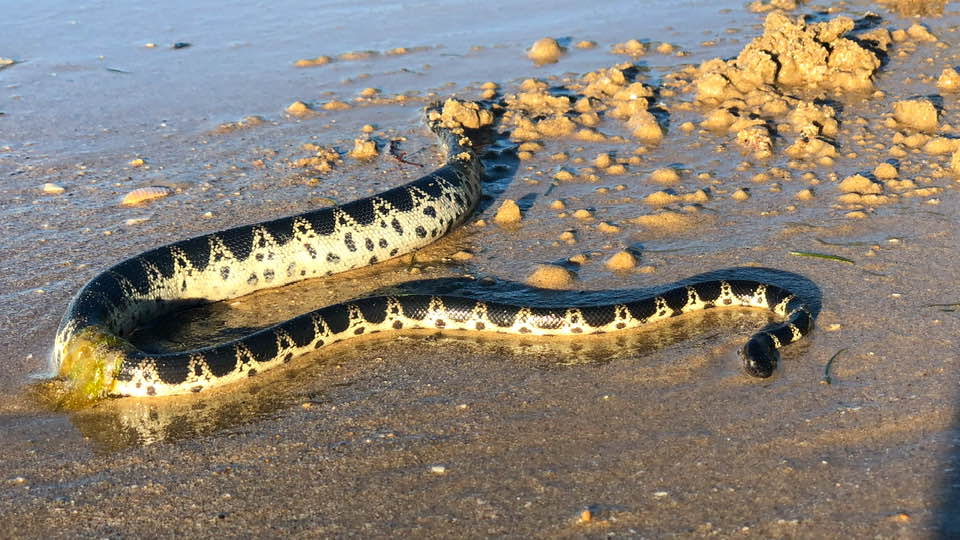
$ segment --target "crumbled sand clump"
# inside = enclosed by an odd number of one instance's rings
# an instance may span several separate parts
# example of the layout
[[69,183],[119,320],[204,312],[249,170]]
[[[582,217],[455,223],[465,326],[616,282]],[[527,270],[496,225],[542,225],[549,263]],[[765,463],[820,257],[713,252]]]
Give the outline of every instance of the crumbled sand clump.
[[618,233],[623,229],[619,226],[605,221],[598,223],[597,227],[598,231],[609,234],[614,234]]
[[502,124],[512,126],[511,137],[517,141],[528,141],[569,136],[588,142],[623,141],[620,137],[609,137],[595,129],[601,122],[601,115],[626,121],[627,125],[635,136],[646,142],[658,142],[665,134],[659,120],[650,110],[650,98],[656,94],[654,88],[631,80],[638,74],[634,64],[627,63],[585,74],[579,80],[569,84],[567,90],[580,93],[576,98],[564,93],[556,93],[547,83],[534,79],[525,80],[520,86],[520,92],[504,97],[507,107]]
[[615,44],[611,47],[611,51],[615,54],[621,54],[636,57],[646,54],[647,48],[643,43],[635,39],[631,39],[625,42]]
[[799,101],[790,111],[787,115],[787,120],[792,130],[803,136],[810,137],[820,136],[835,137],[839,130],[839,123],[836,118],[836,112],[834,108],[828,105],[805,101]]
[[951,92],[957,91],[960,86],[960,75],[954,67],[948,67],[943,69],[937,81],[937,88],[942,91]]
[[312,157],[302,158],[293,161],[292,166],[300,168],[309,168],[321,172],[329,172],[333,170],[334,166],[342,162],[341,156],[337,150],[331,147],[325,147],[311,143],[305,143],[301,148],[315,153]]
[[960,174],[960,151],[956,152],[951,155],[950,165],[951,168],[955,173]]
[[632,223],[646,228],[655,230],[660,233],[667,232],[677,233],[693,227],[705,219],[696,213],[683,212],[665,209],[655,213],[638,216],[629,220]]
[[928,42],[935,42],[939,40],[924,26],[918,23],[914,23],[906,30],[909,37],[917,41]]
[[664,132],[656,118],[651,112],[645,110],[643,111],[638,111],[629,118],[627,125],[631,130],[634,136],[641,140],[653,142],[659,141],[664,137]]
[[898,177],[898,171],[896,167],[889,163],[881,163],[874,168],[873,175],[879,179],[885,180],[894,179]]
[[331,57],[322,55],[311,59],[299,59],[294,62],[294,66],[303,68],[304,67],[313,67],[325,65],[329,63],[333,60]]
[[932,155],[948,154],[960,149],[960,139],[955,139],[943,137],[935,137],[928,140],[922,147],[923,152]]
[[228,133],[234,131],[264,124],[266,121],[262,116],[252,115],[235,122],[228,122],[220,124],[215,131],[217,133]]
[[370,50],[363,50],[359,51],[353,51],[342,53],[336,57],[340,60],[345,61],[351,61],[366,60],[374,57],[380,54],[376,51]]
[[532,274],[527,278],[526,283],[535,287],[551,289],[559,289],[567,287],[573,282],[575,275],[569,270],[560,266],[548,264],[543,264],[538,266]]
[[688,203],[696,203],[700,204],[710,201],[710,196],[706,191],[699,189],[691,193],[679,194],[670,189],[655,192],[645,197],[642,201],[651,206],[664,206],[681,202]]
[[844,204],[859,205],[868,205],[872,206],[890,203],[897,199],[899,196],[895,194],[884,194],[884,184],[880,182],[859,174],[855,174],[846,178],[837,185],[838,189],[843,193],[837,197],[838,201]]
[[773,141],[770,128],[761,121],[743,128],[736,132],[736,138],[737,144],[747,151],[753,153],[756,157],[761,159],[772,156],[773,151]]
[[755,0],[748,5],[749,12],[762,13],[778,9],[787,11],[796,9],[799,6],[797,0]]
[[444,102],[440,118],[444,125],[454,127],[461,127],[469,129],[477,129],[491,125],[494,119],[491,112],[481,107],[478,103],[466,101],[461,101],[449,99]]
[[870,50],[843,36],[854,29],[854,21],[846,17],[838,17],[829,21],[809,25],[801,20],[794,21],[783,13],[775,12],[768,15],[764,24],[764,34],[747,45],[736,59],[725,62],[719,59],[705,63],[701,68],[697,83],[699,99],[724,99],[743,96],[762,85],[772,85],[835,88],[852,91],[873,89],[872,75],[880,66],[880,59]]
[[520,209],[514,200],[510,199],[505,199],[498,210],[494,217],[494,222],[500,225],[514,225],[519,223],[522,217]]
[[894,118],[900,125],[918,130],[924,132],[932,132],[938,130],[938,118],[937,111],[932,102],[923,98],[917,99],[897,101],[893,104]]
[[566,96],[553,96],[548,90],[548,84],[535,79],[527,79],[521,84],[519,93],[506,96],[505,99],[508,109],[504,116],[503,123],[514,126],[512,133],[513,140],[534,140],[559,137],[574,133],[577,127],[576,123],[567,115],[573,110],[570,98]]
[[364,138],[357,138],[354,142],[354,148],[349,152],[350,156],[356,159],[370,159],[378,156],[377,144],[373,140]]
[[674,184],[680,181],[680,177],[677,171],[674,168],[668,167],[657,169],[650,173],[650,180],[659,184]]
[[942,16],[947,0],[876,0],[878,3],[886,5],[888,8],[901,15],[906,16]]
[[296,116],[301,116],[309,114],[312,112],[312,108],[309,105],[302,101],[295,101],[285,109],[290,114]]
[[527,53],[528,58],[532,60],[537,65],[542,65],[556,63],[566,50],[553,38],[546,37],[540,39],[533,43]]
[[350,104],[340,100],[333,100],[323,104],[322,107],[325,110],[347,110],[353,108]]
[[855,174],[846,178],[838,184],[838,189],[846,193],[874,194],[878,194],[882,192],[883,188],[882,184],[859,174]]
[[[759,159],[772,157],[776,135],[793,136],[795,141],[787,148],[787,156],[796,159],[807,159],[828,167],[838,153],[832,140],[840,129],[834,107],[802,98],[805,92],[820,96],[825,91],[864,91],[873,89],[873,75],[880,66],[880,60],[871,49],[845,36],[855,28],[854,20],[842,16],[825,22],[807,24],[801,18],[795,21],[780,11],[768,14],[764,24],[764,34],[750,42],[735,59],[726,61],[718,58],[703,63],[694,72],[692,83],[698,104],[704,108],[703,128],[731,133],[739,146]],[[884,50],[891,40],[886,29],[876,29],[856,36],[876,50]]]
[[612,271],[626,271],[634,269],[637,265],[638,261],[635,255],[629,251],[623,250],[616,253],[605,261],[605,266]]

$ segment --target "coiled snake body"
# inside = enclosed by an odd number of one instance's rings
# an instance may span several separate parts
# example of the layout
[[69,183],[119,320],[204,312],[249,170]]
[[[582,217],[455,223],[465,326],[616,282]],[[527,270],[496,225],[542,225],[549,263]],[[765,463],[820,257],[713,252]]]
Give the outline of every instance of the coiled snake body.
[[440,123],[438,114],[430,112],[427,121],[447,153],[446,164],[431,173],[405,185],[354,202],[261,223],[237,227],[156,248],[119,263],[91,279],[72,300],[58,330],[52,357],[52,369],[69,387],[62,401],[66,406],[80,406],[105,396],[146,396],[188,393],[242,379],[282,364],[303,353],[361,334],[416,328],[437,328],[535,335],[595,333],[624,330],[688,312],[721,306],[743,306],[770,309],[785,319],[769,325],[751,337],[741,351],[745,371],[756,377],[769,377],[778,362],[778,348],[802,338],[814,325],[811,313],[794,293],[770,284],[743,280],[713,280],[677,287],[656,296],[627,303],[570,307],[529,307],[450,296],[424,295],[370,297],[328,306],[232,341],[190,351],[156,354],[139,351],[124,338],[143,322],[193,303],[222,300],[316,276],[329,275],[396,257],[427,245],[461,223],[474,210],[480,197],[482,166],[468,139]]

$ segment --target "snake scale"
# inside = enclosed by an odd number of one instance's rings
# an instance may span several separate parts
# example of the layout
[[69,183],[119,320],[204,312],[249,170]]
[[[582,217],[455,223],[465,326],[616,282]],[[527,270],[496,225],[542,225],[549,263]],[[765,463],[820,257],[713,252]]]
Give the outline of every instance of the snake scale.
[[326,276],[400,256],[429,244],[463,222],[473,212],[481,196],[482,164],[461,129],[445,126],[435,108],[427,108],[427,122],[448,157],[440,168],[410,183],[353,202],[195,237],[152,249],[116,264],[93,278],[73,297],[59,327],[51,360],[51,370],[66,387],[62,404],[81,406],[107,396],[150,396],[189,393],[239,380],[283,364],[304,353],[359,335],[419,328],[462,330],[528,335],[585,334],[626,330],[685,313],[714,307],[741,306],[769,309],[784,319],[754,333],[740,351],[745,371],[755,377],[770,377],[779,359],[778,348],[796,341],[813,329],[813,315],[796,294],[774,285],[750,280],[709,280],[676,287],[642,300],[604,305],[549,307],[522,306],[453,296],[419,295],[367,297],[325,307],[234,340],[186,352],[148,353],[137,349],[126,339],[140,324],[188,305],[223,300],[317,276]]

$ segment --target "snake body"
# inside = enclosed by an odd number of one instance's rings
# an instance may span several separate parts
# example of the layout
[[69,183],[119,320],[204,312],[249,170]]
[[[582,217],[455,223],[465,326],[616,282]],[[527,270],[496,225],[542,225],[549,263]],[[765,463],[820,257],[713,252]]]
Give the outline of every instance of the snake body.
[[60,324],[51,360],[53,372],[68,384],[64,406],[81,406],[106,396],[147,396],[189,393],[246,378],[283,364],[296,356],[352,337],[386,331],[423,328],[509,333],[525,335],[584,334],[626,330],[692,311],[725,306],[745,306],[772,310],[784,319],[753,334],[741,351],[744,369],[752,376],[770,377],[780,356],[776,349],[796,341],[811,330],[814,317],[796,294],[771,284],[744,280],[711,280],[680,286],[638,301],[590,306],[535,307],[440,295],[373,296],[325,307],[231,341],[185,352],[146,353],[124,339],[146,321],[190,305],[227,299],[317,276],[330,275],[396,257],[425,246],[463,222],[474,210],[481,196],[482,165],[470,143],[459,130],[443,125],[436,112],[428,112],[427,121],[447,155],[444,165],[417,180],[364,199],[265,222],[232,228],[155,248],[121,262],[92,278],[73,298]]

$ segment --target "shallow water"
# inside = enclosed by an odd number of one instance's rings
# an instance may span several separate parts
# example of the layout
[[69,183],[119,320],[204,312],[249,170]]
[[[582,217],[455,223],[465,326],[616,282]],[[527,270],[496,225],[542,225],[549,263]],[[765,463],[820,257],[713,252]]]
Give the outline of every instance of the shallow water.
[[[552,173],[607,150],[629,155],[638,144],[549,140],[532,161],[487,158],[490,180],[481,217],[488,221],[504,197],[528,205],[519,229],[469,225],[409,260],[196,311],[178,339],[203,341],[235,325],[259,324],[412,279],[491,278],[498,294],[515,295],[536,264],[589,254],[573,285],[583,289],[652,288],[698,273],[735,266],[765,266],[794,272],[815,283],[823,297],[817,331],[785,352],[780,371],[771,381],[747,380],[733,352],[767,317],[755,312],[685,319],[639,335],[580,344],[419,336],[342,345],[237,388],[167,400],[117,400],[71,415],[44,411],[21,393],[28,375],[42,371],[60,314],[81,284],[111,263],[161,243],[365,195],[419,176],[423,169],[382,157],[368,164],[346,159],[333,173],[312,174],[291,166],[307,142],[350,149],[364,124],[375,124],[378,137],[399,139],[408,159],[430,168],[438,159],[417,117],[424,102],[453,95],[474,99],[488,79],[512,94],[525,77],[545,78],[554,86],[628,58],[609,53],[609,46],[632,38],[671,42],[687,56],[651,53],[639,58],[644,83],[655,84],[683,65],[734,55],[761,30],[762,15],[747,13],[740,2],[643,2],[485,4],[482,17],[467,2],[369,3],[193,3],[167,4],[163,12],[118,2],[24,4],[0,24],[0,55],[20,62],[0,71],[0,282],[0,456],[0,536],[174,534],[262,534],[278,530],[306,536],[351,534],[717,536],[930,535],[960,501],[953,478],[959,320],[949,303],[957,301],[957,181],[934,173],[950,159],[914,151],[899,161],[902,177],[927,177],[942,193],[881,206],[866,220],[845,218],[832,190],[836,179],[871,169],[889,156],[861,140],[872,131],[885,143],[896,131],[875,128],[894,99],[937,92],[932,82],[945,65],[955,65],[957,12],[924,20],[949,48],[922,43],[907,57],[891,56],[876,80],[887,97],[841,96],[840,156],[833,168],[816,167],[818,198],[800,203],[792,195],[811,184],[797,173],[774,182],[753,182],[753,175],[787,163],[781,155],[762,162],[743,155],[727,136],[697,131],[685,136],[675,127],[702,116],[675,106],[690,95],[660,97],[670,112],[670,134],[625,175],[550,186]],[[692,227],[678,231],[628,223],[651,210],[640,201],[663,187],[647,181],[648,172],[671,164],[685,171],[675,191],[712,190]],[[366,86],[409,97],[407,103],[372,104],[295,119],[283,111],[293,101],[353,100]],[[547,36],[598,41],[595,50],[571,49],[557,64],[535,67],[523,54],[532,41]],[[612,273],[602,267],[605,257],[629,246],[653,273]],[[172,187],[175,194],[142,207],[120,208],[122,194],[150,184]],[[294,60],[368,49],[381,52],[368,59],[297,69]],[[913,24],[873,3],[851,1],[833,14],[879,11],[892,28]],[[591,222],[561,216],[547,205],[557,197],[596,214]],[[854,259],[855,265],[789,255],[791,250],[824,252]],[[942,124],[958,124],[956,96],[944,94]],[[257,114],[265,124],[223,133],[217,127]],[[616,234],[597,231],[600,219],[624,225]],[[750,188],[751,199],[739,203],[728,196],[738,187]],[[464,264],[448,261],[461,248],[476,254]],[[64,195],[43,195],[45,181],[62,185]],[[826,363],[843,348],[831,366],[832,385],[821,384]],[[557,241],[564,230],[576,230],[576,244]],[[597,516],[591,523],[576,523],[584,507]],[[382,54],[395,47],[424,48],[402,55]],[[606,122],[604,132],[629,135],[622,126]]]

